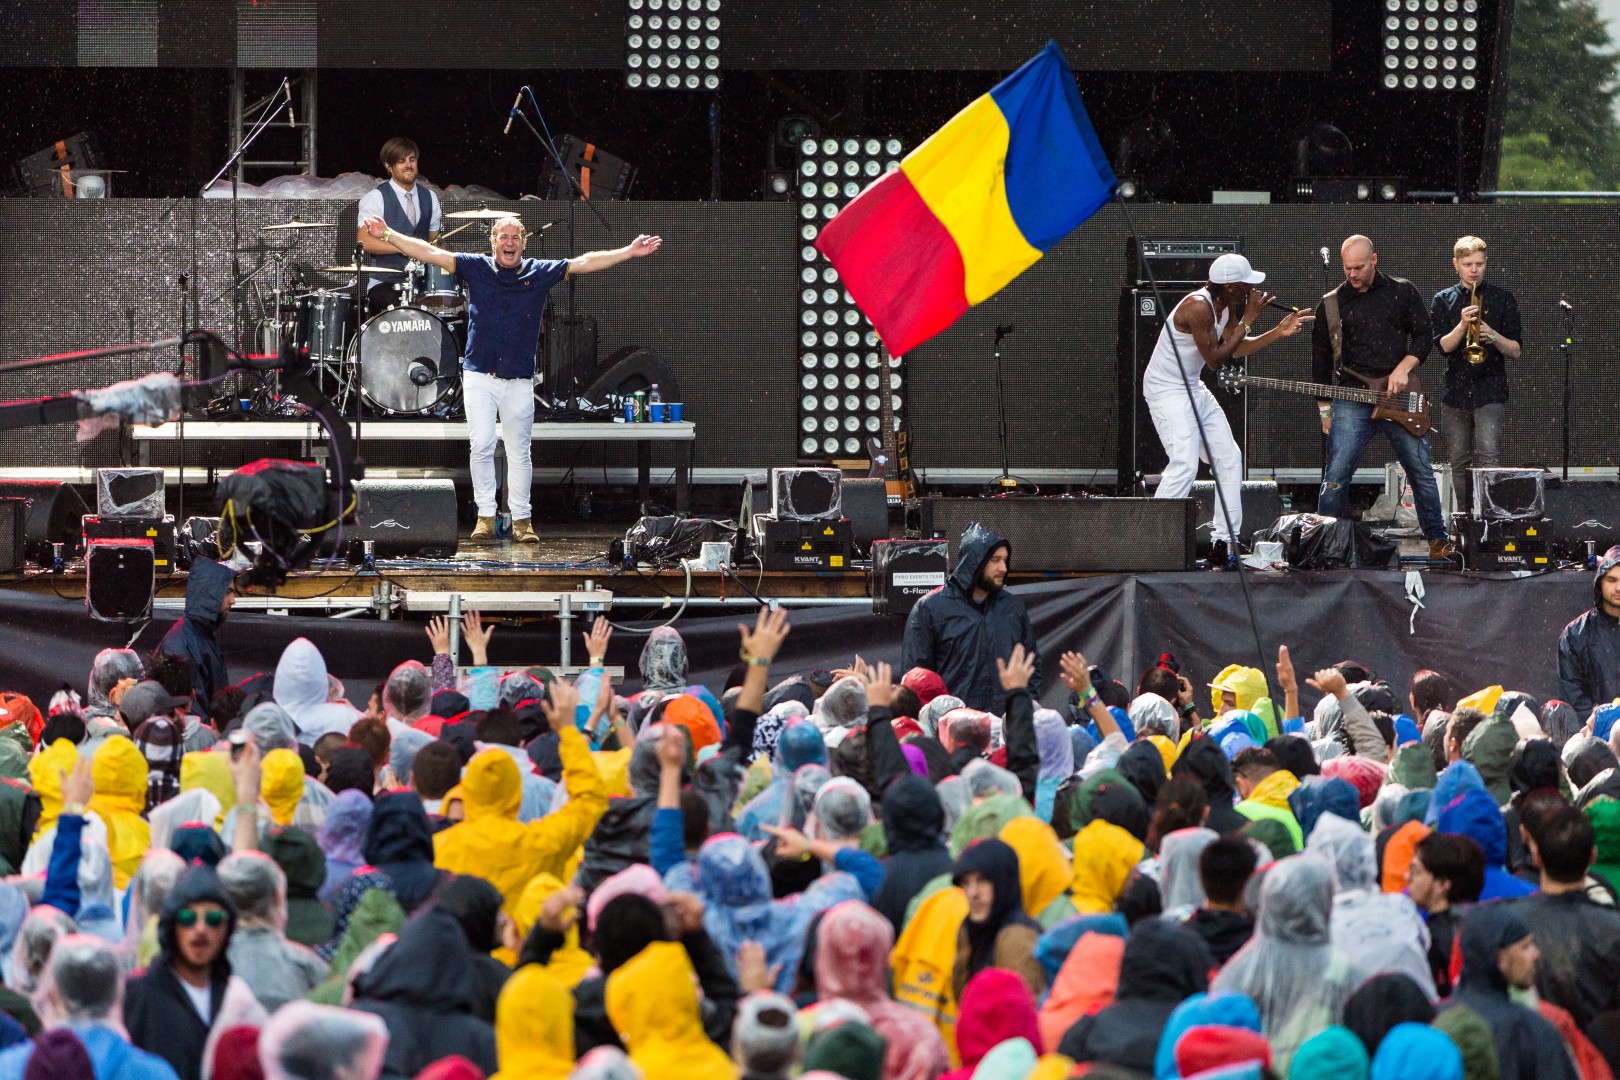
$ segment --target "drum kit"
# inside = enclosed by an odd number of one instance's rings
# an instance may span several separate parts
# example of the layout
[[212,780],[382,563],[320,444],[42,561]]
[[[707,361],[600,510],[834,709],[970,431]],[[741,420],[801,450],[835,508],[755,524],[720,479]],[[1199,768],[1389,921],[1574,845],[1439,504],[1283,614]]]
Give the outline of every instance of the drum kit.
[[[463,284],[454,272],[410,259],[403,270],[357,263],[300,269],[287,263],[284,251],[269,252],[268,296],[262,296],[254,339],[262,353],[276,353],[286,344],[309,357],[314,383],[344,412],[353,412],[356,393],[372,415],[387,417],[431,416],[457,418],[462,415],[460,376],[466,340],[467,300]],[[399,281],[398,301],[361,322],[354,311],[356,274]],[[296,404],[284,404],[275,383],[267,381],[250,401],[251,411],[265,416],[300,412]],[[477,223],[508,216],[508,212],[483,209],[445,213],[446,218],[465,219],[465,223],[441,235],[441,241]],[[336,223],[295,221],[261,227],[264,233],[337,228]],[[306,275],[348,280],[310,288]]]

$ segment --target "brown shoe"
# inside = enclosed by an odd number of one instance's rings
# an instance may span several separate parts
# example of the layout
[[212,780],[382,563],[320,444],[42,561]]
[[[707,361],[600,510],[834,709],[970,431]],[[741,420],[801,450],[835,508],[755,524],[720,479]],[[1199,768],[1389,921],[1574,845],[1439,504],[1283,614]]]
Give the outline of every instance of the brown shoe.
[[497,517],[479,517],[470,537],[470,542],[475,544],[495,542],[497,535]]
[[1430,540],[1428,557],[1431,562],[1450,561],[1456,554],[1456,545],[1448,538]]
[[512,541],[519,544],[531,544],[538,545],[540,540],[532,525],[531,519],[514,519],[512,529]]

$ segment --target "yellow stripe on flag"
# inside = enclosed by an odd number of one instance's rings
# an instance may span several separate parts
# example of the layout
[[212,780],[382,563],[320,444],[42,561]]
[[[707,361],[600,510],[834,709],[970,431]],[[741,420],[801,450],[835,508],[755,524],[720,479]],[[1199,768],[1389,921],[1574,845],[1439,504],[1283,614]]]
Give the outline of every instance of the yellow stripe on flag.
[[965,272],[965,297],[971,306],[989,298],[1041,257],[1042,252],[1028,243],[1014,221],[1006,194],[1004,171],[1010,132],[1005,117],[988,93],[976,100],[905,158],[901,167],[925,203],[950,233],[960,249]]

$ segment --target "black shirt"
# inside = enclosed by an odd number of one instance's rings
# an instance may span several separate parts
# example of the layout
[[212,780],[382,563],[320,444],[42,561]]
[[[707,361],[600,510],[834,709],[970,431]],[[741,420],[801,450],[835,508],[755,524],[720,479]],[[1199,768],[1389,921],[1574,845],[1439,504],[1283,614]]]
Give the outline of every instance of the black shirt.
[[[1508,399],[1507,372],[1503,353],[1482,338],[1487,360],[1477,365],[1468,363],[1463,354],[1463,341],[1450,353],[1441,352],[1447,359],[1442,400],[1445,405],[1461,409],[1471,409],[1490,404],[1505,403]],[[1504,337],[1516,342],[1521,342],[1522,322],[1517,302],[1510,292],[1489,282],[1482,282],[1478,289],[1482,320]],[[1440,350],[1440,339],[1456,328],[1462,308],[1470,305],[1470,291],[1459,283],[1436,294],[1431,302],[1430,319],[1435,347]]]
[[[1369,376],[1389,375],[1408,354],[1423,360],[1432,348],[1430,321],[1420,294],[1412,282],[1377,271],[1366,293],[1359,293],[1345,281],[1335,291],[1338,295],[1342,326],[1342,365]],[[1361,387],[1361,383],[1350,376],[1335,377],[1335,365],[1323,302],[1316,307],[1312,341],[1313,382]]]

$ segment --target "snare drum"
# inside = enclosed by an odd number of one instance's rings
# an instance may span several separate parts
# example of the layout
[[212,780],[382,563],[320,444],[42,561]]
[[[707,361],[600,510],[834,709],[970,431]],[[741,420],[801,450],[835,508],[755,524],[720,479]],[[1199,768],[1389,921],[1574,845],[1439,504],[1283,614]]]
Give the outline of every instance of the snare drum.
[[423,276],[420,295],[417,301],[418,306],[441,313],[465,311],[466,302],[457,273],[431,263],[423,264]]
[[[459,380],[462,353],[450,328],[433,313],[418,307],[397,306],[368,319],[356,340],[361,345],[361,391],[367,403],[387,415],[425,415],[453,392]],[[348,355],[352,366],[355,342],[350,343]]]
[[341,362],[352,333],[353,296],[349,293],[324,289],[298,296],[295,301],[294,347],[315,362]]

